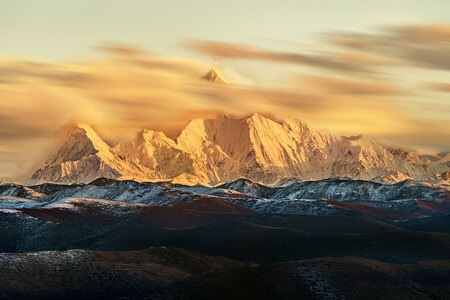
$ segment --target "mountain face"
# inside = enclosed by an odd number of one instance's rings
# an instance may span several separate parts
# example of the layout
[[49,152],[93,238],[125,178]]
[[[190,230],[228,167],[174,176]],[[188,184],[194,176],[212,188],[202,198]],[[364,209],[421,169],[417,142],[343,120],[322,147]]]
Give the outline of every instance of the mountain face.
[[166,137],[164,133],[145,129],[132,141],[126,141],[120,143],[111,149],[112,153],[117,154],[121,159],[125,161],[140,172],[137,176],[150,179],[162,179],[173,178],[183,173],[194,173],[193,162],[189,154],[184,151],[172,140]]
[[228,84],[228,82],[221,73],[220,71],[214,68],[209,71],[203,76],[202,75],[201,79],[214,83],[221,84]]
[[59,132],[57,145],[54,150],[49,156],[43,167],[39,169],[32,175],[31,179],[53,182],[72,182],[77,181],[80,175],[83,174],[83,180],[89,180],[103,174],[109,176],[116,177],[120,175],[120,168],[116,168],[116,165],[120,164],[120,160],[116,159],[110,151],[109,147],[97,134],[89,125],[81,124],[70,124]]
[[31,181],[62,182],[89,182],[99,177],[106,177],[116,179],[133,179],[141,181],[170,180],[177,183],[204,184],[216,184],[220,182],[232,181],[242,177],[264,183],[273,183],[285,178],[293,177],[305,180],[335,177],[345,177],[383,182],[395,182],[407,179],[429,179],[437,181],[448,179],[444,174],[450,169],[450,162],[443,157],[421,156],[418,152],[395,148],[386,148],[367,136],[341,137],[309,128],[306,124],[296,119],[290,119],[278,123],[257,114],[248,117],[237,119],[224,114],[213,119],[194,119],[184,128],[175,141],[160,132],[144,129],[133,141],[124,141],[113,147],[108,146],[88,124],[71,124],[61,131],[57,145],[47,160],[31,177]]

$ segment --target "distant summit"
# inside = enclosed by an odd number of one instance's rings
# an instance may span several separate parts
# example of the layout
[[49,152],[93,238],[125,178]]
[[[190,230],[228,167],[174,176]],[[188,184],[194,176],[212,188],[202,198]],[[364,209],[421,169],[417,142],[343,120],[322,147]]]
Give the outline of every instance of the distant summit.
[[202,79],[213,83],[222,84],[228,84],[228,81],[227,81],[219,70],[215,68],[210,69],[205,75],[200,78]]

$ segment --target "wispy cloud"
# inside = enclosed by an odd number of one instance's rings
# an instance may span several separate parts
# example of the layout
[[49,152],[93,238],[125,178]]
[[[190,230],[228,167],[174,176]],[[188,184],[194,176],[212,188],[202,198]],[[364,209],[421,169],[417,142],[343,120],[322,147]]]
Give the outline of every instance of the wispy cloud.
[[368,68],[375,68],[381,66],[394,66],[398,64],[392,59],[379,55],[362,52],[356,52],[334,51],[330,51],[325,53],[331,57],[335,57],[340,61],[352,64],[359,64]]
[[[403,144],[422,148],[422,150],[436,149],[435,150],[446,148],[443,149],[449,149],[449,148],[445,141],[450,141],[450,131],[444,128],[450,128],[450,120],[444,120],[424,118],[407,118],[403,120],[405,125],[413,134],[403,134],[393,131],[384,136],[380,136],[380,138],[384,138],[386,142],[395,145]],[[416,143],[420,140],[420,144]]]
[[364,53],[369,53],[385,57],[391,59],[396,59],[405,66],[411,66],[444,70],[450,70],[450,24],[425,24],[421,25],[415,25],[391,27],[387,27],[375,33],[369,34],[365,34],[349,32],[335,32],[327,34],[327,40],[332,44]]
[[311,87],[317,89],[321,92],[335,94],[353,95],[370,96],[392,96],[406,94],[400,87],[392,83],[382,80],[357,80],[341,79],[323,76],[301,76],[298,84],[307,84]]
[[335,71],[344,72],[369,72],[370,70],[364,66],[347,60],[339,59],[339,57],[335,57],[320,55],[316,55],[278,51],[272,51],[266,49],[237,44],[222,42],[191,40],[185,43],[187,47],[204,54],[214,57],[255,60],[262,60],[281,63],[286,63],[302,65]]
[[426,85],[430,88],[437,91],[444,92],[450,92],[450,83],[431,83]]

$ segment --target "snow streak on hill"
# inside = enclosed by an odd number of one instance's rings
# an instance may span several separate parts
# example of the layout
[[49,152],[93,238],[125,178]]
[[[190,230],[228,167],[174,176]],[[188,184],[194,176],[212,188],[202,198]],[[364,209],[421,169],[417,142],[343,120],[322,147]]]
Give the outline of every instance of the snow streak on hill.
[[205,209],[217,208],[218,203],[232,203],[244,208],[263,213],[278,213],[308,215],[338,215],[345,211],[357,211],[364,214],[374,215],[378,218],[399,219],[420,218],[429,215],[450,213],[450,185],[435,185],[423,182],[405,181],[394,184],[383,184],[367,181],[338,178],[315,181],[294,182],[288,185],[274,186],[267,186],[255,183],[246,179],[240,179],[216,187],[188,186],[165,182],[141,183],[134,181],[119,181],[102,178],[87,184],[60,185],[47,183],[30,187],[12,184],[0,186],[0,211],[28,208],[76,208],[79,202],[102,206],[103,210],[112,205],[118,209],[125,206],[134,209],[136,205],[167,206],[178,205],[191,207],[194,201]]
[[113,148],[106,144],[93,128],[85,124],[71,124],[61,130],[58,144],[45,163],[35,171],[31,177],[31,182],[82,182],[87,183],[99,177],[105,177],[117,179],[132,179],[140,181],[153,181],[170,180],[175,183],[212,185],[235,180],[242,177],[258,182],[269,184],[291,177],[306,180],[315,180],[336,177],[348,177],[353,179],[374,180],[380,182],[396,182],[408,179],[445,181],[450,165],[448,157],[421,156],[418,152],[395,148],[384,147],[369,137],[363,136],[343,137],[309,128],[306,124],[296,119],[288,119],[279,124],[256,113],[250,116],[238,119],[223,114],[213,119],[194,119],[186,126],[175,140],[168,138],[164,133],[146,129],[139,133],[134,140],[121,142]]

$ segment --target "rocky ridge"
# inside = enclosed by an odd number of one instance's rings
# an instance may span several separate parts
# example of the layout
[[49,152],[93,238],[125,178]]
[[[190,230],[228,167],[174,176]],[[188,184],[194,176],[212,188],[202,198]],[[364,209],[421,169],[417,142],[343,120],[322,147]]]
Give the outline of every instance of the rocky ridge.
[[386,147],[367,136],[357,136],[345,137],[310,128],[307,124],[296,119],[289,119],[279,123],[256,113],[244,118],[234,118],[225,114],[212,119],[195,119],[190,121],[175,140],[170,139],[163,133],[147,129],[143,129],[134,140],[121,142],[113,147],[106,144],[90,125],[73,123],[62,129],[55,149],[41,166],[35,170],[31,178],[31,183],[44,182],[87,183],[99,177],[118,179],[132,179],[140,181],[154,181],[169,180],[175,183],[212,185],[235,180],[242,177],[258,182],[270,184],[285,178],[297,178],[303,180],[316,180],[337,177],[344,177],[382,182],[396,182],[408,179],[423,180],[446,181],[447,176],[443,175],[450,169],[450,160],[445,160],[445,156],[433,158],[429,155],[421,155],[417,152],[398,148]]

